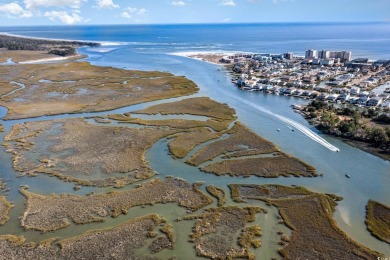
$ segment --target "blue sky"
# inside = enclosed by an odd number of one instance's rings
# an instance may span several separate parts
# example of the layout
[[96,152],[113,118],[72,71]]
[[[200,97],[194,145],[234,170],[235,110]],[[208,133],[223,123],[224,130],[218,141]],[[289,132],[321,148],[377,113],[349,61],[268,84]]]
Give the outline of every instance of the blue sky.
[[56,25],[65,24],[69,25],[80,24],[159,24],[182,23],[234,23],[257,22],[261,23],[268,22],[354,22],[377,21],[390,21],[390,0],[0,0],[0,26],[7,26],[18,25],[22,26],[35,25]]

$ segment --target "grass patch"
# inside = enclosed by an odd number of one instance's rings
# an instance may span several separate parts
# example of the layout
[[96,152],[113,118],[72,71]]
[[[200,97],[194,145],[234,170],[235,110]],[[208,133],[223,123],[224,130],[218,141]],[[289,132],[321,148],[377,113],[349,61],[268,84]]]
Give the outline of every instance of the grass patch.
[[236,118],[235,114],[235,110],[231,108],[226,104],[222,104],[212,100],[207,97],[197,97],[195,98],[190,98],[175,102],[161,104],[149,107],[145,109],[137,111],[134,113],[147,114],[161,114],[165,115],[170,114],[187,114],[205,116],[211,117],[218,120],[233,120]]
[[10,210],[13,206],[10,202],[8,202],[6,198],[4,196],[0,196],[0,225],[2,225],[6,223],[9,219],[9,218],[8,214]]
[[193,94],[197,92],[198,88],[195,83],[183,77],[174,76],[168,73],[158,72],[131,71],[108,67],[101,67],[92,65],[86,62],[67,62],[65,63],[39,64],[20,64],[0,67],[0,81],[9,82],[13,81],[25,84],[25,88],[0,99],[0,105],[5,106],[9,109],[6,119],[16,119],[68,113],[104,111],[150,101]]
[[37,230],[44,232],[52,231],[67,227],[71,222],[82,224],[105,221],[108,216],[116,217],[122,214],[126,214],[128,209],[132,207],[144,205],[152,205],[158,203],[175,203],[191,211],[195,211],[212,203],[212,199],[199,190],[197,183],[192,185],[181,179],[167,178],[163,180],[155,179],[147,182],[134,189],[125,191],[118,191],[101,194],[97,194],[86,196],[80,196],[67,194],[57,195],[56,194],[45,196],[29,192],[25,189],[21,189],[21,193],[27,198],[27,206],[21,221],[23,228]]
[[278,208],[280,214],[286,226],[293,230],[291,237],[282,239],[289,242],[279,252],[284,259],[376,259],[380,254],[361,245],[351,239],[341,230],[337,226],[332,216],[336,201],[340,198],[336,196],[331,196],[311,192],[304,188],[296,187],[286,187],[278,185],[229,185],[232,191],[232,195],[235,200],[256,199],[265,201]]
[[367,205],[366,212],[366,222],[367,228],[371,233],[375,237],[389,244],[390,244],[390,208],[387,206],[376,201],[370,200]]

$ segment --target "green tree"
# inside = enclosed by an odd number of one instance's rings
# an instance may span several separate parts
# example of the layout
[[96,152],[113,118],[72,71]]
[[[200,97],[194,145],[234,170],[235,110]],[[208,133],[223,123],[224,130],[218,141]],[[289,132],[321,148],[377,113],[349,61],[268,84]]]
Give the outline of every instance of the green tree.
[[375,126],[376,127],[373,127],[371,132],[370,134],[370,138],[375,144],[380,145],[384,143],[389,141],[389,138],[384,128]]

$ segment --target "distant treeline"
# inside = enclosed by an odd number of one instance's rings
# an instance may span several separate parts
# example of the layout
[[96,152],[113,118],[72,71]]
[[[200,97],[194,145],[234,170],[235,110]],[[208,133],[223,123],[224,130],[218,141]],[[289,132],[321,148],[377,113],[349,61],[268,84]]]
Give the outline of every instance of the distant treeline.
[[43,51],[47,50],[49,53],[58,55],[63,56],[67,56],[75,54],[75,48],[83,46],[100,46],[100,44],[95,42],[66,41],[57,40],[39,39],[20,37],[5,35],[0,35],[0,48],[5,48],[8,50],[24,50],[39,51]]

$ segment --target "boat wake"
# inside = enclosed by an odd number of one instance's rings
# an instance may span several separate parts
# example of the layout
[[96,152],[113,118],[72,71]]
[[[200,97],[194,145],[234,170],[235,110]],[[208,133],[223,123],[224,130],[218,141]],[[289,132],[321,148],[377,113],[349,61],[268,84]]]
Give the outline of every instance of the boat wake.
[[263,107],[253,103],[240,97],[235,96],[227,94],[229,95],[229,96],[254,108],[267,114],[271,115],[275,117],[281,121],[295,128],[308,137],[318,143],[322,145],[328,149],[335,152],[339,152],[341,150],[335,146],[331,144],[317,134],[315,133],[305,126],[293,120],[281,115],[275,113]]

